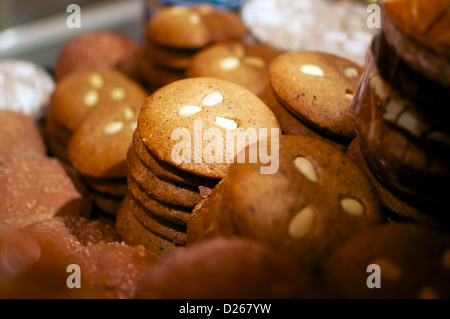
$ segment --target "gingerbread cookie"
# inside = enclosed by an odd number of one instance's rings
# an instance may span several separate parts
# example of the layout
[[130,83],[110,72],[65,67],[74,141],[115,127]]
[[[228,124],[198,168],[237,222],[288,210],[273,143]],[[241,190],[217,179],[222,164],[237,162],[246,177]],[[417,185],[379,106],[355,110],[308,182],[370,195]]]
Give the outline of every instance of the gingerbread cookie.
[[157,178],[142,162],[137,156],[132,145],[131,145],[128,151],[128,155],[127,156],[129,173],[137,183],[139,185],[145,190],[145,192],[156,199],[166,203],[183,207],[193,208],[202,198],[199,192],[198,188],[188,186],[174,183]]
[[166,256],[174,251],[182,248],[183,246],[178,245],[155,234],[142,225],[135,217],[131,208],[131,199],[128,195],[124,199],[117,213],[115,227],[122,239],[130,246],[142,245],[147,249],[161,256]]
[[133,60],[139,45],[132,39],[119,33],[105,30],[102,30],[80,35],[69,40],[59,52],[54,68],[55,78],[59,81],[70,74],[82,71],[114,69],[128,60]]
[[321,295],[315,278],[305,270],[299,267],[286,255],[275,251],[261,243],[245,239],[225,239],[221,238],[210,240],[176,252],[156,265],[141,280],[137,288],[136,298],[200,299],[207,298],[227,299],[252,298],[317,298]]
[[450,297],[450,239],[449,235],[421,225],[405,223],[371,228],[363,231],[351,237],[347,242],[337,249],[327,265],[326,279],[325,283],[337,298],[402,299],[433,299]]
[[245,35],[246,30],[238,16],[233,12],[216,9],[207,5],[199,6],[177,6],[169,8],[164,8],[157,12],[148,22],[146,28],[146,35],[147,41],[159,45],[169,47],[191,49],[195,49],[203,47],[211,43],[231,39],[237,39],[241,38]]
[[[229,214],[229,217],[217,217],[218,221],[231,219],[235,233],[224,234],[228,236],[238,235],[260,240],[278,249],[288,251],[302,264],[318,270],[335,248],[355,232],[382,223],[383,215],[377,194],[369,180],[356,164],[343,153],[328,143],[306,137],[282,135],[279,140],[279,170],[273,174],[261,174],[262,163],[240,163],[231,165],[228,175],[223,181],[222,201],[227,204],[217,214]],[[204,223],[207,228],[211,223]]]
[[257,43],[248,43],[237,41],[228,41],[215,44],[200,51],[194,56],[190,65],[186,70],[186,77],[211,77],[226,80],[240,85],[247,88],[255,94],[261,97],[267,89],[269,85],[268,80],[268,67],[272,60],[282,52],[266,45]]
[[144,47],[145,56],[148,60],[152,61],[155,65],[167,68],[183,70],[187,68],[191,63],[192,58],[199,50],[179,49],[159,46],[154,44],[150,42],[147,42]]
[[[259,129],[265,130],[268,137],[273,130],[279,129],[278,121],[268,107],[255,95],[246,89],[233,83],[213,78],[191,78],[174,82],[162,88],[150,96],[143,105],[138,122],[139,133],[146,148],[160,160],[175,166],[180,169],[196,175],[218,179],[225,176],[229,165],[228,161],[232,161],[235,155],[243,148],[226,151],[226,136],[235,134],[244,133],[247,129],[254,130],[257,136]],[[213,137],[202,138],[205,133],[209,134],[213,133],[218,142],[211,145]],[[222,145],[212,154],[213,146],[222,141]],[[244,146],[249,144],[247,139]]]
[[283,54],[278,57],[271,63],[269,74],[270,83],[277,97],[284,106],[290,110],[311,127],[325,134],[338,139],[347,140],[355,137],[355,129],[353,125],[353,118],[350,106],[363,71],[361,67],[350,61],[333,55],[317,52],[302,51]]

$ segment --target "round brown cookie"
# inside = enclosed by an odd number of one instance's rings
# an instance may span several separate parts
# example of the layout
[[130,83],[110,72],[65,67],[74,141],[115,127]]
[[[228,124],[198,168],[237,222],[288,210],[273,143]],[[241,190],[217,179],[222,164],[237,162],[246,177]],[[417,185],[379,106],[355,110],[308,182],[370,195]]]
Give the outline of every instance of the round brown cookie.
[[6,157],[33,156],[44,156],[47,151],[45,146],[37,124],[34,119],[27,116],[19,112],[4,110],[0,110],[0,160]]
[[70,39],[60,51],[56,60],[54,69],[55,78],[59,81],[70,74],[81,71],[92,70],[102,70],[115,68],[121,63],[126,60],[133,59],[134,55],[138,49],[138,44],[132,39],[124,35],[112,31],[101,30],[80,35],[74,38]]
[[45,120],[46,140],[52,140],[63,146],[64,146],[65,149],[69,143],[72,133],[72,132],[60,125],[54,120],[52,115],[49,112]]
[[217,237],[231,237],[237,233],[229,215],[225,213],[226,209],[227,201],[223,200],[224,195],[224,182],[222,179],[211,192],[209,196],[198,203],[193,210],[187,225],[187,236],[186,245],[189,246],[199,242]]
[[0,62],[0,110],[9,110],[22,113],[35,119],[40,120],[45,115],[51,95],[55,87],[54,79],[42,68],[38,65],[30,61],[14,59],[2,59]]
[[62,166],[58,160],[40,156],[36,157],[14,158],[0,161],[0,185],[2,196],[0,203],[0,220],[8,225],[15,227],[22,227],[37,221],[47,219],[57,215],[78,215],[86,208],[87,202],[76,189]]
[[201,48],[211,43],[231,39],[237,39],[241,38],[246,34],[246,30],[242,22],[236,13],[217,9],[206,5],[199,6],[177,6],[169,8],[164,8],[158,11],[148,22],[146,28],[146,35],[147,41],[162,46],[187,49],[196,49]]
[[371,181],[378,193],[380,199],[384,207],[395,214],[399,215],[408,219],[409,220],[413,220],[434,227],[443,227],[442,223],[435,219],[423,213],[419,208],[415,207],[399,197],[381,184],[379,180],[375,177],[368,167],[360,148],[359,139],[355,138],[349,146],[347,155],[364,171]]
[[115,217],[123,199],[123,197],[114,196],[110,196],[105,194],[97,193],[92,193],[93,199],[94,197],[94,202],[96,205],[101,211],[101,212],[105,213],[110,217]]
[[159,66],[154,63],[150,59],[146,59],[142,61],[140,72],[149,92],[153,92],[161,87],[181,79],[185,78],[184,70],[175,69]]
[[329,54],[317,52],[300,51],[283,54],[273,60],[270,66],[269,75],[269,81],[274,90],[275,94],[282,104],[302,119],[305,123],[323,133],[339,139],[349,140],[355,136],[352,113],[350,106],[363,71],[361,67],[351,61]]
[[175,166],[180,169],[201,176],[218,179],[225,177],[229,165],[228,161],[233,161],[235,155],[248,144],[247,138],[241,147],[226,150],[226,135],[230,141],[235,135],[243,136],[247,130],[253,131],[256,139],[261,128],[270,136],[272,129],[279,129],[279,124],[271,110],[255,95],[248,90],[236,84],[222,80],[210,78],[189,78],[172,83],[156,91],[146,100],[142,107],[138,122],[138,129],[143,142],[150,152],[160,160]]
[[[364,157],[372,173],[388,188],[415,205],[430,207],[426,210],[439,219],[449,220],[447,214],[449,207],[448,194],[447,190],[450,186],[450,172],[447,164],[450,160],[450,133],[448,124],[445,104],[450,98],[449,92],[445,92],[437,106],[432,103],[421,104],[404,96],[401,92],[389,85],[379,72],[378,63],[374,57],[378,55],[377,50],[384,47],[378,46],[382,41],[382,37],[376,37],[368,55],[366,71],[362,79],[352,104],[356,119],[355,124]],[[432,108],[441,110],[439,112],[428,112]]]
[[131,196],[126,196],[122,203],[117,214],[115,226],[116,230],[124,241],[126,243],[131,246],[142,245],[147,249],[155,253],[160,256],[166,256],[176,250],[184,248],[183,246],[177,245],[151,232],[138,221],[134,215],[130,206]]
[[134,149],[136,153],[139,158],[158,178],[183,184],[193,186],[200,186],[204,185],[212,188],[218,182],[214,179],[205,179],[178,169],[174,166],[166,163],[159,160],[153,155],[149,151],[145,146],[139,133],[139,129],[136,129],[133,136],[133,143]]
[[[398,298],[407,299],[450,298],[450,235],[420,225],[404,223],[405,224],[386,225],[365,230],[351,237],[347,242],[337,249],[329,261],[326,273],[327,285],[333,290],[335,297],[350,298],[373,298],[389,299]],[[370,289],[367,284],[375,284],[377,275],[379,280],[380,287]]]
[[83,178],[90,187],[96,192],[102,193],[108,195],[120,197],[125,197],[128,191],[127,181],[126,178],[110,179],[102,179],[92,178],[84,176]]
[[247,43],[234,41],[232,42],[221,42],[208,47],[195,54],[190,65],[186,70],[186,77],[211,77],[226,80],[241,85],[260,97],[262,96],[269,86],[268,79],[268,67],[272,60],[282,52],[266,45],[257,43]]
[[441,83],[448,88],[450,87],[450,38],[448,34],[450,27],[450,14],[448,9],[449,5],[448,0],[434,0],[427,2],[416,1],[413,6],[398,0],[396,1],[385,1],[381,2],[382,10],[382,16],[383,29],[390,44],[401,57],[403,59],[415,69],[423,73],[428,77]]
[[277,118],[280,124],[281,130],[283,134],[304,136],[313,138],[317,138],[328,142],[332,144],[345,153],[348,147],[344,145],[331,140],[320,135],[315,131],[311,129],[304,123],[281,104],[275,96],[272,88],[268,88],[264,94],[263,93],[262,99],[266,105],[270,108]]
[[68,163],[70,162],[68,157],[67,150],[67,145],[64,144],[51,136],[49,136],[46,141],[49,151],[49,155],[53,156],[59,159],[64,162]]
[[178,206],[192,208],[202,199],[198,188],[167,181],[157,178],[142,162],[137,156],[133,145],[130,145],[127,156],[127,160],[129,173],[148,195],[160,201],[170,204]]
[[137,220],[146,228],[150,231],[157,235],[174,243],[180,245],[186,245],[186,234],[185,227],[171,223],[154,215],[139,203],[132,198],[130,200],[129,206]]
[[153,214],[163,219],[173,223],[186,226],[188,221],[190,217],[190,210],[186,210],[185,208],[173,206],[157,200],[151,196],[145,193],[141,186],[140,187],[130,174],[128,177],[128,186],[130,193],[134,200],[138,202]]
[[136,298],[198,299],[208,298],[219,299],[288,298],[320,298],[319,287],[314,277],[296,264],[287,256],[268,247],[261,243],[243,239],[229,239],[217,238],[176,252],[156,265],[142,278],[137,287]]
[[110,100],[105,102],[89,112],[89,116],[86,116],[76,129],[73,134],[68,147],[68,153],[70,161],[75,169],[82,174],[90,177],[99,178],[125,178],[127,174],[126,155],[128,147],[132,140],[133,133],[137,126],[137,121],[141,106],[147,95],[136,83],[128,79],[123,79],[122,83],[116,83],[115,87],[110,91],[111,96]]
[[147,93],[133,81],[118,71],[112,70],[99,70],[97,71],[84,71],[75,73],[68,76],[59,82],[52,96],[50,104],[48,116],[51,116],[55,123],[69,132],[73,132],[87,113],[99,105],[110,105],[121,104],[125,101],[128,101],[128,97],[134,97],[147,96]]
[[163,67],[174,69],[186,69],[190,64],[193,57],[197,50],[181,49],[177,49],[168,47],[164,47],[147,42],[144,47],[145,56],[156,65]]
[[306,137],[282,135],[279,140],[279,155],[278,170],[272,174],[262,174],[260,169],[268,164],[256,163],[241,163],[232,165],[224,182],[223,200],[227,202],[226,209],[222,214],[229,214],[237,234],[265,242],[281,250],[289,251],[302,265],[319,269],[336,247],[354,233],[362,229],[383,223],[383,217],[377,193],[364,172],[343,153],[328,143]]

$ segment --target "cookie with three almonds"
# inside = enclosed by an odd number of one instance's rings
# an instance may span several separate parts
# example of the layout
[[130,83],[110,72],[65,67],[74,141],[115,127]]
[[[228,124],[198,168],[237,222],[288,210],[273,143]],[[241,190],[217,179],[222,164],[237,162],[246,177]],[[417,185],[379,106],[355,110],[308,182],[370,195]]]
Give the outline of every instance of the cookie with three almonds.
[[353,62],[337,56],[318,52],[301,51],[282,54],[274,59],[270,66],[269,75],[269,80],[276,96],[283,105],[290,110],[309,126],[316,130],[333,138],[344,140],[352,139],[355,135],[355,129],[353,123],[353,115],[350,107],[361,76],[363,72],[362,68]]
[[145,102],[142,107],[138,122],[139,133],[146,148],[160,160],[192,174],[214,179],[219,179],[225,176],[229,165],[228,161],[233,161],[235,155],[249,143],[247,138],[239,149],[226,147],[226,138],[231,141],[241,134],[250,131],[256,134],[256,140],[261,130],[269,137],[274,131],[279,133],[279,123],[270,109],[254,94],[248,90],[236,84],[223,80],[211,78],[191,78],[174,82],[160,89],[151,95]]
[[195,54],[189,66],[186,70],[186,77],[211,77],[226,80],[241,85],[261,97],[269,86],[268,79],[268,67],[273,59],[277,56],[281,54],[281,52],[269,46],[258,43],[247,43],[239,41],[227,41],[215,44],[206,48]]
[[338,248],[330,259],[327,266],[325,283],[336,298],[380,299],[436,299],[441,298],[446,299],[450,297],[450,234],[421,225],[409,223],[397,224],[380,226],[365,230],[353,236],[344,244]]
[[[302,264],[308,267],[319,269],[337,246],[359,230],[381,224],[384,220],[378,196],[370,181],[357,165],[343,153],[328,143],[306,137],[283,135],[279,137],[279,170],[272,174],[261,174],[262,162],[231,164],[228,174],[223,180],[222,201],[226,203],[216,214],[228,214],[230,217],[217,217],[217,221],[231,219],[233,228],[219,228],[235,232],[221,235],[231,236],[239,235],[262,241],[280,250],[287,251]],[[216,223],[204,223],[206,228]]]
[[54,74],[58,82],[70,74],[82,71],[114,69],[129,60],[133,60],[135,55],[138,50],[138,45],[135,40],[125,35],[116,32],[105,30],[86,33],[70,39],[59,52],[54,67]]
[[198,6],[178,6],[162,9],[155,14],[149,21],[146,26],[146,38],[148,42],[162,46],[175,48],[192,49],[196,49],[201,48],[212,43],[229,39],[238,39],[243,37],[246,33],[246,29],[236,13],[217,9],[207,5],[202,5]]

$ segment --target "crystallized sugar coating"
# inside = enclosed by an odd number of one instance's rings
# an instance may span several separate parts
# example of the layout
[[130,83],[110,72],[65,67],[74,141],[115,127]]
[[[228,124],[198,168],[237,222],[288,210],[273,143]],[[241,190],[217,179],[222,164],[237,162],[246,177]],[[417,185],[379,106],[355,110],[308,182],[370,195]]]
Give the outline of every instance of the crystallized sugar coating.
[[368,29],[366,22],[369,14],[364,5],[358,2],[337,2],[322,0],[249,0],[242,10],[242,18],[246,26],[257,39],[281,50],[292,51],[308,50],[313,51],[320,51],[338,55],[356,62],[360,65],[364,65],[366,52],[372,37],[378,29]]
[[12,59],[0,61],[0,109],[15,111],[39,119],[44,115],[47,106],[49,102],[50,96],[54,89],[55,84],[51,76],[43,69],[32,62]]

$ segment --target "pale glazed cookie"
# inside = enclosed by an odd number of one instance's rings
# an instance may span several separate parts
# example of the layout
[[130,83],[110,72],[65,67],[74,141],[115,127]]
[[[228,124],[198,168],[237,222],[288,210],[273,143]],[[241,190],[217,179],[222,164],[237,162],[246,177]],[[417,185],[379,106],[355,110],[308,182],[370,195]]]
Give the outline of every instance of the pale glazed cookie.
[[307,124],[320,132],[335,138],[350,139],[355,136],[355,129],[353,125],[353,116],[350,106],[361,76],[364,70],[351,61],[327,54],[316,52],[293,52],[280,55],[271,63],[269,72],[270,83],[277,97],[283,105],[300,117]]
[[243,239],[225,239],[221,238],[209,241],[178,251],[164,259],[147,273],[141,280],[137,288],[136,298],[167,299],[213,299],[284,298],[319,298],[321,295],[318,283],[311,274],[298,266],[286,255],[276,251],[259,242]]
[[132,60],[138,49],[138,44],[132,39],[119,33],[105,30],[101,30],[80,35],[69,40],[59,52],[54,68],[55,78],[59,81],[71,73],[90,70],[99,70],[112,69],[116,68],[128,60]]
[[36,119],[41,119],[45,115],[51,95],[55,87],[54,81],[48,72],[39,66],[29,61],[10,59],[0,61],[0,110],[9,110],[19,112]]
[[76,189],[63,167],[56,159],[39,156],[35,157],[14,158],[7,160],[1,160],[0,165],[0,183],[2,191],[2,199],[0,202],[0,220],[8,225],[12,227],[22,227],[34,222],[50,218],[57,215],[84,215],[84,211],[89,209],[89,204]]
[[202,199],[198,188],[167,181],[160,179],[151,172],[142,162],[137,156],[133,146],[131,145],[128,151],[127,158],[129,173],[133,178],[144,190],[147,194],[161,201],[166,203],[183,207],[192,208]]
[[[160,160],[175,166],[180,169],[201,176],[218,179],[225,176],[228,168],[227,158],[233,160],[236,153],[241,150],[226,152],[226,135],[244,131],[249,128],[257,131],[262,127],[270,137],[272,129],[279,129],[279,124],[271,110],[255,95],[246,89],[233,83],[213,78],[192,78],[178,81],[164,87],[151,95],[144,103],[138,121],[138,129],[143,142],[147,149]],[[199,140],[199,132],[204,135],[207,130],[207,134],[222,135],[223,143],[214,156],[210,155],[213,148],[211,142],[204,138]],[[200,152],[193,148],[197,144],[210,153]]]
[[[230,236],[237,235],[260,240],[278,249],[287,251],[305,266],[319,269],[337,246],[354,233],[362,229],[378,225],[384,221],[376,192],[365,174],[346,155],[329,144],[315,139],[297,136],[281,135],[279,147],[279,170],[273,174],[260,174],[262,163],[240,163],[231,165],[228,175],[223,180],[222,200],[224,204],[215,214],[229,214],[229,217],[217,217],[216,220],[223,221],[230,219],[233,227],[220,227],[222,235]],[[203,226],[209,228],[217,223],[207,223]],[[227,234],[222,230],[235,231]]]
[[150,251],[154,252],[158,255],[165,256],[176,250],[184,248],[182,246],[178,245],[155,234],[142,225],[136,218],[131,208],[131,197],[127,196],[124,199],[118,211],[115,223],[115,227],[121,237],[128,245],[135,246],[141,245]]
[[19,112],[4,110],[0,110],[0,160],[6,157],[31,156],[44,156],[47,150],[45,146],[37,124],[34,119]]
[[367,5],[361,1],[293,0],[248,0],[241,10],[241,18],[251,34],[261,42],[285,51],[297,51],[304,50],[324,52],[340,56],[353,61],[359,65],[364,66],[366,52],[372,37],[380,29],[368,27],[368,20]]
[[[450,238],[448,234],[420,225],[406,223],[377,227],[367,229],[351,237],[347,242],[337,249],[329,261],[327,268],[325,284],[333,291],[333,298],[392,299],[396,298],[407,299],[448,299],[450,295]],[[379,277],[379,288],[369,288],[367,283],[375,284],[376,271]]]
[[202,6],[178,6],[162,9],[149,20],[146,27],[146,35],[147,41],[159,45],[169,47],[189,49],[195,49],[203,47],[211,43],[231,39],[238,39],[243,37],[246,33],[246,29],[236,13],[217,9],[203,4]]
[[206,48],[195,54],[190,65],[186,70],[186,77],[211,77],[226,80],[244,86],[255,94],[261,97],[268,87],[268,67],[271,61],[282,52],[268,46],[257,43],[246,43],[238,41],[228,41],[215,44]]

